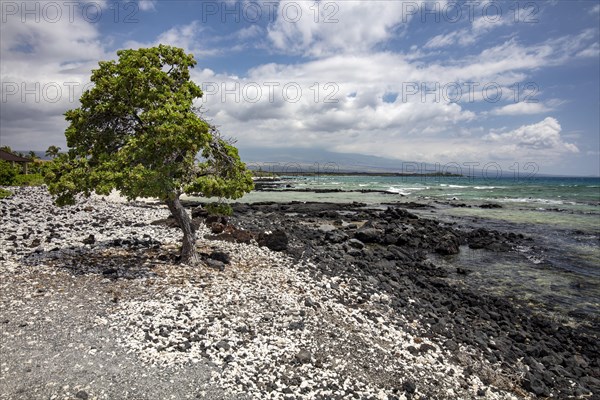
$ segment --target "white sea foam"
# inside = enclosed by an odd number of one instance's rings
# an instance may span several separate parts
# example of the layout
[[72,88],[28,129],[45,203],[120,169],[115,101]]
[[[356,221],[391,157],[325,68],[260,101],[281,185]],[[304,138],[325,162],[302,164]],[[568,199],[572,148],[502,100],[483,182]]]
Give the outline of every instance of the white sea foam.
[[412,193],[405,190],[408,188],[401,188],[393,187],[394,186],[387,188],[387,192],[392,193],[399,194],[405,196],[406,196]]
[[553,205],[573,205],[578,204],[570,201],[558,200],[554,200],[538,198],[506,198],[504,199],[497,199],[498,201],[503,202],[510,202],[533,203],[539,203]]

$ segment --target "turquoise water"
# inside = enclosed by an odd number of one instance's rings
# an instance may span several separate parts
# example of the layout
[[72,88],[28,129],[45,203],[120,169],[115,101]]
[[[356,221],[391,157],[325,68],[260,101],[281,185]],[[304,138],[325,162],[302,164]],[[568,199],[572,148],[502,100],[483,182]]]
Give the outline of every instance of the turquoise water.
[[[595,233],[600,233],[600,178],[556,177],[545,177],[524,179],[506,178],[489,179],[462,177],[425,177],[361,176],[282,176],[278,191],[251,192],[237,201],[242,202],[274,201],[279,202],[302,201],[333,202],[360,202],[370,204],[402,203],[411,201],[428,202],[441,209],[440,212],[456,216],[470,216],[496,219],[516,223],[546,224],[552,226],[576,230],[581,229]],[[330,189],[342,190],[344,192],[322,193],[295,191],[299,190],[314,189],[321,190]],[[484,203],[497,203],[503,207],[498,209],[482,209],[477,206]],[[385,191],[385,193],[361,193],[360,190],[370,190]],[[455,207],[458,205],[466,205],[472,207]]]
[[405,196],[428,197],[439,199],[451,199],[455,197],[464,200],[492,200],[526,202],[545,204],[591,203],[596,205],[600,204],[600,178],[556,178],[552,177],[521,179],[509,178],[500,178],[492,179],[461,177],[401,177],[379,176],[301,176],[299,177],[282,177],[288,183],[299,189],[308,188],[352,190],[383,190]]
[[[474,271],[466,277],[450,275],[450,282],[488,293],[501,294],[524,302],[544,313],[551,313],[558,319],[574,323],[589,321],[600,325],[600,178],[556,177],[537,177],[526,179],[503,178],[491,179],[460,177],[324,176],[282,176],[277,191],[252,192],[237,201],[244,202],[271,201],[279,202],[302,201],[339,202],[359,202],[377,206],[393,203],[418,202],[431,204],[433,208],[413,211],[424,217],[431,217],[459,224],[518,233],[534,239],[531,246],[524,246],[515,253],[501,254],[464,249],[457,256],[441,257],[434,256],[436,263],[454,272],[458,266]],[[293,189],[337,189],[345,191],[330,193],[299,192]],[[499,204],[501,208],[482,208],[478,206],[489,203]],[[359,190],[379,190],[387,193],[360,193]]]

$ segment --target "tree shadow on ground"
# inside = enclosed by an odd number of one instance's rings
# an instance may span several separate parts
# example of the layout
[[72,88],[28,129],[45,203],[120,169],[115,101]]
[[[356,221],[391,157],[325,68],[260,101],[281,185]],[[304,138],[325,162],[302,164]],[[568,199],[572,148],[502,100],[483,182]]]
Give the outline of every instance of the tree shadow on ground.
[[35,265],[44,264],[65,270],[74,275],[97,274],[112,279],[137,279],[153,277],[157,276],[153,269],[159,265],[179,263],[179,247],[174,244],[163,245],[159,242],[150,238],[136,239],[115,239],[96,242],[92,244],[32,252],[22,257],[21,262],[27,265]]

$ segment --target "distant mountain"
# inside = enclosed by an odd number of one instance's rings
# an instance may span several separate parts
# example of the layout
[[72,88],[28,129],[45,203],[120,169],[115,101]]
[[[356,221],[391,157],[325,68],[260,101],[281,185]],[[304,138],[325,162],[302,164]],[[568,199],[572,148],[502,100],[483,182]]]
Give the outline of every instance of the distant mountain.
[[[445,172],[439,170],[444,168],[434,164],[399,160],[375,156],[351,153],[339,153],[316,149],[266,148],[242,148],[239,151],[241,158],[252,169],[260,169],[264,171],[291,172],[354,172],[385,173],[426,173]],[[446,172],[457,173],[456,169],[450,169]]]
[[[491,165],[486,172],[481,163],[479,169],[475,168],[470,169],[469,165],[459,164],[463,161],[448,164],[440,163],[436,164],[416,161],[409,161],[352,153],[337,153],[319,149],[285,148],[253,148],[239,147],[239,153],[242,159],[250,169],[269,171],[294,173],[301,172],[313,173],[340,172],[391,173],[428,174],[446,173],[478,177],[496,177],[497,170]],[[515,173],[506,166],[500,166],[507,168],[499,172],[501,177],[511,178]],[[556,175],[536,173],[534,177],[551,177]],[[524,170],[524,176],[528,176]]]

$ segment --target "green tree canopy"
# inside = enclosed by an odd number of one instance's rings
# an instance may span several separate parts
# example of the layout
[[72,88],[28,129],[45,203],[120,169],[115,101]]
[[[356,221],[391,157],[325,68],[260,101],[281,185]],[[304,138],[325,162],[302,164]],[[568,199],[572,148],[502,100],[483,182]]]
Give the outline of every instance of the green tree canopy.
[[95,86],[81,95],[81,107],[66,112],[65,117],[70,124],[65,133],[69,149],[67,153],[58,155],[52,164],[46,178],[51,193],[55,195],[57,204],[72,204],[77,194],[89,195],[93,192],[107,195],[115,188],[130,200],[140,197],[156,197],[165,202],[183,231],[182,261],[191,264],[196,263],[195,235],[188,215],[181,205],[179,198],[182,193],[227,198],[239,198],[253,188],[251,175],[239,158],[237,149],[219,136],[216,129],[199,116],[193,106],[193,100],[202,97],[202,91],[190,78],[189,70],[196,65],[193,55],[185,53],[183,49],[162,45],[151,48],[117,51],[118,61],[102,61],[90,77]]
[[0,159],[0,185],[4,185],[8,186],[16,184],[16,179],[19,174],[20,169],[14,166],[9,162]]
[[58,156],[61,149],[60,147],[54,145],[50,145],[52,146],[49,146],[45,153],[45,155],[48,157],[55,158]]

